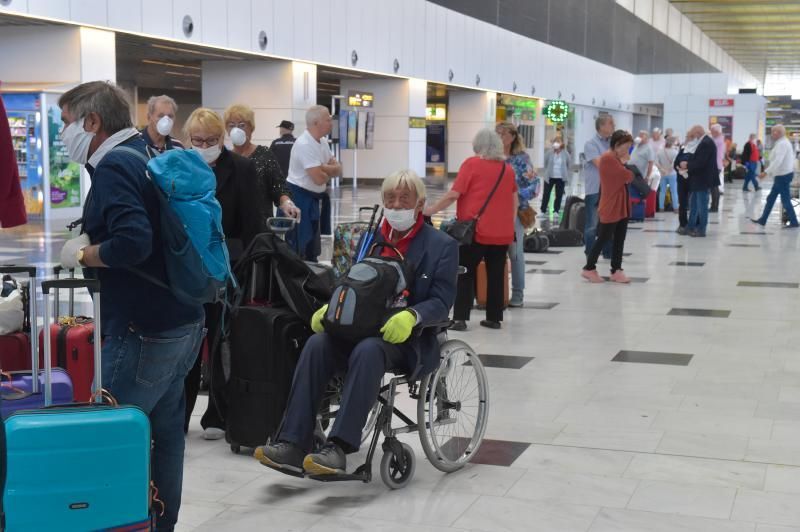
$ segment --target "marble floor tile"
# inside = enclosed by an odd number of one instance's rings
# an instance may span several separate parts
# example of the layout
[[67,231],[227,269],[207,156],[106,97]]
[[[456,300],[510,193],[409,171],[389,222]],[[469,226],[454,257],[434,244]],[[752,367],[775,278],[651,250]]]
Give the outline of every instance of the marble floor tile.
[[569,406],[556,418],[554,422],[590,426],[646,429],[651,426],[658,412],[631,408],[611,407],[585,406]]
[[644,452],[654,452],[663,436],[663,431],[611,428],[574,425],[567,425],[553,441],[553,445],[558,445],[599,449]]
[[780,526],[765,524],[757,524],[756,528],[756,532],[800,532],[800,527],[792,527]]
[[407,524],[373,519],[344,517],[326,517],[307,529],[306,532],[326,532],[337,531],[360,532],[466,532],[466,529],[457,529],[448,527],[436,526],[429,526],[417,524]]
[[655,454],[637,454],[624,474],[625,478],[635,478],[645,480],[654,480],[685,484],[735,488],[763,489],[766,472],[766,465],[726,460],[719,460]]
[[268,526],[270,531],[291,532],[305,530],[324,518],[322,516],[299,512],[293,512],[271,507],[248,506],[232,506],[212,519],[192,529],[197,532],[217,532],[221,530],[228,532],[251,532],[255,530],[261,530]]
[[736,496],[736,488],[716,487],[682,484],[659,481],[642,480],[639,484],[626,508],[634,510],[640,510],[672,514],[722,519],[728,519]]
[[534,501],[482,496],[454,523],[455,527],[484,532],[581,532],[586,531],[597,515],[599,508],[595,507],[546,501]]
[[[377,488],[383,492],[381,496],[365,504],[356,512],[355,516],[376,519],[380,519],[411,524],[418,524],[442,526],[450,526],[469,509],[474,508],[479,495],[461,492],[433,492],[412,487],[401,490],[389,491],[382,487]],[[461,525],[456,524],[456,529]]]
[[686,532],[754,532],[756,526],[751,523],[738,523],[725,520],[703,518],[653,512],[603,508],[600,512],[588,532],[673,532],[677,531]]
[[527,473],[506,493],[506,497],[535,501],[555,501],[565,503],[572,503],[579,502],[586,505],[608,507],[624,508],[638,485],[638,480],[593,475],[571,474],[560,472],[534,470]]
[[659,412],[650,428],[659,430],[714,434],[725,434],[735,436],[745,436],[757,438],[767,437],[771,430],[772,421],[768,419],[759,419],[742,416],[733,416],[719,415],[702,412],[684,412],[680,411],[672,412]]
[[745,521],[777,525],[800,526],[800,507],[797,494],[746,490],[740,490],[736,498],[731,517],[735,521]]
[[750,438],[726,435],[710,434],[702,434],[666,431],[655,452],[659,454],[677,455],[690,457],[711,458],[730,460],[740,460],[744,458]]
[[800,493],[800,467],[787,466],[783,465],[775,465],[769,464],[767,468],[765,487],[764,490],[769,492]]
[[635,454],[621,451],[611,451],[535,444],[530,446],[526,452],[522,454],[515,464],[518,468],[539,469],[570,473],[577,473],[607,476],[622,476]]
[[185,468],[183,480],[183,496],[188,501],[217,502],[261,476],[262,472],[255,466],[251,472],[210,469],[196,467]]
[[796,440],[781,440],[758,438],[750,438],[745,456],[746,460],[754,462],[774,464],[800,466],[800,446]]

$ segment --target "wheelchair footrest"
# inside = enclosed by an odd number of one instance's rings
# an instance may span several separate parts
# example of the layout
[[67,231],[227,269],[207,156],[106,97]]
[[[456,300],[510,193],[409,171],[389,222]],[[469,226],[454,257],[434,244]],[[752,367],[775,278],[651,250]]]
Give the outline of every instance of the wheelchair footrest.
[[306,475],[307,478],[323,482],[332,482],[355,481],[370,482],[370,478],[363,474],[357,474],[341,474],[319,475]]

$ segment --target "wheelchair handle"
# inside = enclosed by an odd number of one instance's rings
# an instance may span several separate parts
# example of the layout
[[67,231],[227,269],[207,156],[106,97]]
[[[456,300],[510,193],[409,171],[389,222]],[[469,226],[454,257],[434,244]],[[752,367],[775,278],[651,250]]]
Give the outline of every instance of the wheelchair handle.
[[274,233],[280,235],[288,233],[295,227],[297,220],[289,217],[271,217],[266,220],[267,228]]

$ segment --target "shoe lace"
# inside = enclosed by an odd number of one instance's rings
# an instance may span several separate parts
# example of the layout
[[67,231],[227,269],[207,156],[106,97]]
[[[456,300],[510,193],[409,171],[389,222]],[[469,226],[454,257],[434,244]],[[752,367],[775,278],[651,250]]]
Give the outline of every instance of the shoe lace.
[[319,454],[324,456],[337,455],[339,454],[338,450],[338,446],[333,443],[329,442],[325,444],[320,450]]

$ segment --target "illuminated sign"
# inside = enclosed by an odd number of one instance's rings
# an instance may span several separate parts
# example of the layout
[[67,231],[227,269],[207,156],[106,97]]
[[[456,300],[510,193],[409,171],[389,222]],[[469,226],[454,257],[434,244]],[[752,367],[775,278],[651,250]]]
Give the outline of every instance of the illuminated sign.
[[734,99],[709,99],[709,107],[730,107],[734,106]]
[[369,108],[373,107],[374,99],[373,93],[364,92],[351,90],[348,94],[348,106],[353,107],[362,107]]
[[422,129],[426,128],[426,117],[409,117],[409,128]]
[[446,107],[442,104],[439,104],[426,107],[426,119],[436,121],[442,121],[446,120]]
[[557,124],[562,123],[566,120],[569,114],[569,107],[563,100],[551,100],[546,106],[543,111],[544,116],[552,122]]

